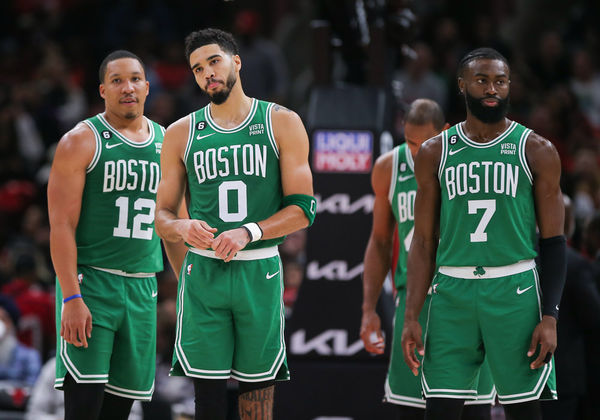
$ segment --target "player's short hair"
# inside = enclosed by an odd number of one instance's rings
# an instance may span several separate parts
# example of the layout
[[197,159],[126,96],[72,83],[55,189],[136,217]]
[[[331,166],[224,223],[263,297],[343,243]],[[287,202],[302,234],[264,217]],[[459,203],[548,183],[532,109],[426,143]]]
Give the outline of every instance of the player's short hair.
[[459,62],[458,67],[457,76],[462,77],[464,70],[470,62],[479,59],[486,59],[499,60],[505,63],[508,69],[509,67],[508,60],[500,53],[496,50],[492,48],[485,47],[483,48],[478,48],[467,53]]
[[100,65],[99,70],[99,80],[101,84],[104,83],[108,63],[122,58],[132,58],[138,61],[142,67],[145,74],[145,66],[142,60],[135,54],[129,51],[125,50],[117,50],[108,54],[103,60]]
[[186,58],[189,62],[190,55],[197,49],[205,45],[216,44],[225,52],[232,55],[239,55],[239,48],[232,34],[215,28],[206,28],[190,33],[185,39],[185,52]]
[[405,123],[409,123],[415,125],[426,125],[431,123],[435,129],[441,131],[444,127],[446,122],[443,111],[437,102],[429,99],[418,99],[412,102],[405,117]]

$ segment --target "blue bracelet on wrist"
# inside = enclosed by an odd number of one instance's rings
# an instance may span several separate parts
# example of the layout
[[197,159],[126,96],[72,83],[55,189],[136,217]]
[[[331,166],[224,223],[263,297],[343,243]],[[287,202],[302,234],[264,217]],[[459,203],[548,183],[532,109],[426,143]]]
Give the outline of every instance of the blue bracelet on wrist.
[[63,299],[63,303],[66,303],[71,300],[78,298],[82,298],[82,295],[80,294],[75,294]]

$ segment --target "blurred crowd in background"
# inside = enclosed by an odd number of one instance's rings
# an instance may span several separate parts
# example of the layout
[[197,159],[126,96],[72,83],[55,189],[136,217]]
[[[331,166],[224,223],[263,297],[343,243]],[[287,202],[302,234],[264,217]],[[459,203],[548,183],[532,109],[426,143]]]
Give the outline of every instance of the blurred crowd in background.
[[[395,97],[394,143],[402,142],[402,111],[416,98],[432,98],[441,104],[451,125],[465,118],[464,104],[456,85],[456,67],[463,54],[479,46],[493,46],[508,58],[512,68],[509,117],[529,127],[555,144],[563,163],[562,188],[572,199],[575,223],[570,245],[595,266],[595,288],[600,287],[600,68],[600,3],[594,0],[569,2],[530,0],[461,1],[343,0],[184,1],[134,0],[17,0],[0,2],[0,242],[0,383],[0,406],[23,409],[43,365],[48,366],[42,389],[51,394],[56,333],[54,323],[54,275],[49,253],[49,229],[46,205],[46,186],[54,149],[61,136],[79,121],[103,111],[104,105],[98,93],[98,66],[105,54],[116,49],[128,49],[144,59],[151,92],[145,107],[147,117],[165,126],[207,103],[193,79],[183,51],[184,36],[200,27],[218,27],[233,32],[240,44],[243,87],[249,96],[275,101],[305,116],[311,89],[314,85],[315,50],[327,47],[332,53],[331,84],[367,84],[373,67],[368,58],[369,28],[383,27],[386,62],[374,64],[383,67],[384,87]],[[193,391],[184,378],[165,383],[171,356],[175,321],[176,277],[169,269],[160,274],[157,394],[169,407],[193,397]],[[291,312],[294,298],[303,278],[305,231],[291,235],[281,247],[286,285],[285,302]],[[328,45],[313,45],[315,21],[329,22],[332,36]],[[599,324],[592,321],[580,328],[595,330],[597,341]],[[47,404],[57,397],[29,401]],[[48,406],[49,418],[61,418],[56,413]],[[43,419],[41,412],[30,418]]]

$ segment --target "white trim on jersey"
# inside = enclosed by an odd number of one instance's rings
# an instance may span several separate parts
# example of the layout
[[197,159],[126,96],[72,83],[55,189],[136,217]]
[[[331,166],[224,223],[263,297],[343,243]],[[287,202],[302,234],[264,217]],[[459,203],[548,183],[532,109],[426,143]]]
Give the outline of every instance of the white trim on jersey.
[[532,129],[526,129],[522,134],[519,143],[519,157],[521,165],[530,182],[531,185],[533,185],[533,177],[527,161],[526,154],[526,143],[529,137],[529,134],[532,133]]
[[394,193],[397,180],[398,172],[398,168],[399,152],[400,146],[396,146],[392,151],[393,157],[392,165],[392,169],[390,183],[388,194],[388,199],[391,206],[393,203]]
[[253,118],[255,114],[258,107],[258,100],[255,98],[251,98],[252,102],[250,110],[248,114],[244,120],[237,126],[230,129],[227,129],[219,126],[212,118],[210,110],[210,104],[204,108],[205,118],[210,126],[218,133],[229,134],[239,131],[245,127]]
[[143,118],[146,120],[149,128],[149,134],[146,140],[139,142],[134,141],[128,138],[121,134],[118,130],[111,126],[108,122],[104,117],[103,113],[97,115],[100,122],[103,125],[117,137],[126,144],[133,147],[138,148],[142,148],[147,146],[153,142],[155,135],[154,125],[151,120],[150,120],[144,116]]
[[275,104],[274,103],[270,103],[267,108],[266,113],[265,121],[266,123],[267,135],[273,149],[277,158],[279,159],[279,152],[277,143],[273,132],[272,117],[272,110]]
[[440,188],[443,183],[443,173],[447,159],[448,143],[447,145],[448,139],[448,130],[444,130],[441,134],[441,139],[442,147],[440,159],[440,163],[438,169],[438,178],[440,182]]
[[[252,250],[242,250],[237,252],[233,259],[233,260],[244,261],[256,260],[274,257],[279,255],[278,248],[277,246],[270,246],[272,247],[260,248]],[[216,259],[222,259],[219,257],[217,257],[215,251],[203,249],[199,249],[191,247],[189,248],[190,252],[206,257]]]
[[189,154],[193,140],[193,136],[195,129],[195,112],[190,113],[190,123],[189,127],[188,138],[184,154],[184,157],[183,162],[187,170],[187,162]]
[[488,267],[490,266],[478,267],[484,269],[484,273],[480,274],[476,274],[478,266],[464,266],[460,267],[456,266],[440,266],[438,270],[440,273],[451,277],[465,279],[486,279],[503,277],[513,275],[534,269],[536,266],[534,259],[523,260],[513,264],[502,266]]
[[499,143],[507,137],[514,131],[518,124],[512,120],[508,128],[494,139],[488,142],[482,143],[476,142],[468,138],[464,132],[462,126],[463,122],[457,124],[457,132],[459,137],[468,145],[477,148],[488,148],[494,146]]
[[150,278],[155,277],[156,273],[146,273],[142,272],[134,273],[129,273],[121,270],[104,268],[93,266],[88,266],[91,268],[100,271],[106,272],[112,274],[121,276],[125,277],[138,278]]
[[414,173],[414,162],[412,154],[410,148],[407,143],[405,151],[406,157],[406,160],[408,165],[412,172]]
[[86,173],[90,173],[94,169],[100,158],[102,151],[102,143],[100,137],[100,135],[91,121],[87,120],[82,121],[91,129],[94,135],[95,139],[96,146],[93,158],[86,169]]

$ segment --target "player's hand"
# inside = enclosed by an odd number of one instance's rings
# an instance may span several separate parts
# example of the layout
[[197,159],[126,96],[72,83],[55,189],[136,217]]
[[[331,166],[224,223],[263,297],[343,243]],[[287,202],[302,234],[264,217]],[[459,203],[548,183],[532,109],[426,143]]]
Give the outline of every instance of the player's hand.
[[214,239],[214,233],[218,230],[212,227],[202,220],[190,219],[181,219],[180,232],[182,239],[187,243],[198,249],[207,249],[211,247]]
[[538,356],[530,365],[530,369],[538,369],[550,361],[555,349],[557,345],[556,320],[553,316],[544,315],[540,323],[536,327],[533,332],[530,346],[526,356],[533,357],[539,344],[540,350]]
[[366,351],[373,354],[383,354],[385,349],[385,341],[381,331],[380,318],[374,310],[363,312],[360,331],[360,336],[362,340]]
[[76,298],[64,303],[62,310],[60,336],[64,338],[65,341],[78,347],[88,348],[87,338],[91,338],[92,324],[92,316],[88,308],[82,298]]
[[415,376],[418,376],[419,372],[420,363],[415,353],[415,348],[421,357],[424,355],[424,347],[422,341],[422,330],[418,321],[405,321],[403,329],[401,342],[403,354],[405,362]]
[[212,243],[212,248],[215,252],[215,255],[227,262],[231,261],[237,252],[245,247],[250,241],[248,233],[245,228],[236,228],[223,232],[216,237]]

